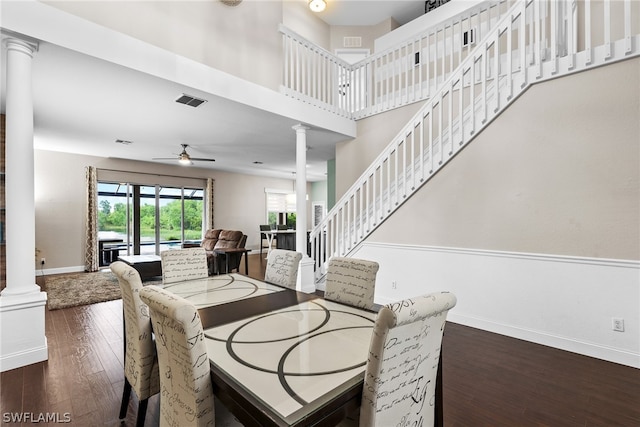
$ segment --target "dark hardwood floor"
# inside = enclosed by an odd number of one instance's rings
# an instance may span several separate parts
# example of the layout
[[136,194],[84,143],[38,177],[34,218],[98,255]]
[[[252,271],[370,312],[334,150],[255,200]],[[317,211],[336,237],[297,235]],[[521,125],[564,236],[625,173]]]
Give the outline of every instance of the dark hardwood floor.
[[[444,418],[446,427],[463,426],[585,426],[589,427],[640,426],[640,370],[579,355],[491,333],[448,322],[446,326],[443,351]],[[63,422],[67,413],[73,426],[120,426],[118,415],[123,384],[122,331],[121,300],[109,302],[46,312],[46,331],[49,349],[49,361],[5,372],[0,375],[0,412],[2,425],[21,425],[7,421],[11,415],[26,412],[35,416],[56,416]],[[249,272],[252,277],[263,278],[265,264],[263,258],[257,254],[249,256]],[[158,425],[158,396],[150,398],[146,426]],[[132,397],[124,425],[134,426],[138,402]],[[39,277],[37,281],[46,288],[46,278]],[[27,421],[23,426],[34,425]],[[38,425],[54,425],[42,422]]]

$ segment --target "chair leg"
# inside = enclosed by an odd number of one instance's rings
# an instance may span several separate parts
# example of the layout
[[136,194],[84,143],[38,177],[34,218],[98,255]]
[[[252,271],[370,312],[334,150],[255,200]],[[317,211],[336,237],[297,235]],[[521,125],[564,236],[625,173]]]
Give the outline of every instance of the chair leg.
[[139,402],[137,418],[136,425],[138,427],[143,427],[144,425],[145,419],[148,403],[148,399],[145,399]]
[[119,419],[124,419],[126,416],[129,401],[131,393],[131,389],[132,387],[127,378],[125,376],[125,384],[124,384],[122,400],[121,405],[119,416]]

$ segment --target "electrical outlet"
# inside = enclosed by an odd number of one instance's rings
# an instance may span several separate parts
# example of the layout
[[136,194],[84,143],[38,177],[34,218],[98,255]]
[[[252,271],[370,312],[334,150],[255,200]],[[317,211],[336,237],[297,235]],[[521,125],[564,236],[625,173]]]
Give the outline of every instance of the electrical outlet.
[[614,331],[623,332],[624,332],[624,319],[622,318],[612,318],[612,328]]
[[397,283],[396,281],[392,281],[392,289],[397,289]]
[[42,259],[41,257],[41,265],[45,265],[46,260],[45,260],[44,256]]

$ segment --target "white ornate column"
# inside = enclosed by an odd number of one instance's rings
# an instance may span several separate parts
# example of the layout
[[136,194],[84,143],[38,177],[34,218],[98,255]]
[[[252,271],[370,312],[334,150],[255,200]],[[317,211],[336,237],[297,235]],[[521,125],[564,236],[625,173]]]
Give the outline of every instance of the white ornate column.
[[306,191],[307,184],[306,173],[306,153],[307,149],[306,138],[306,132],[310,128],[300,124],[291,127],[296,131],[296,250],[302,253],[303,255],[299,268],[297,284],[297,290],[308,293],[316,292],[313,270],[314,261],[307,254],[307,214]]
[[6,258],[6,287],[0,294],[0,372],[48,359],[44,314],[47,297],[35,283],[35,215],[34,190],[34,152],[33,139],[34,129],[31,67],[33,54],[37,49],[37,44],[14,38],[9,38],[4,41],[7,50],[6,69],[6,125],[5,178]]

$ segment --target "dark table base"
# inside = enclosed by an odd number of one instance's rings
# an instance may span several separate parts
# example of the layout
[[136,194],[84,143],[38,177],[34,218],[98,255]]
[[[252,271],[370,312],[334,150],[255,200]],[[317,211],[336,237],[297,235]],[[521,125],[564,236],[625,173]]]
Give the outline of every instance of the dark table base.
[[130,256],[119,256],[118,259],[123,262],[129,265],[138,271],[142,280],[162,275],[161,260],[160,256],[154,255],[132,255]]

